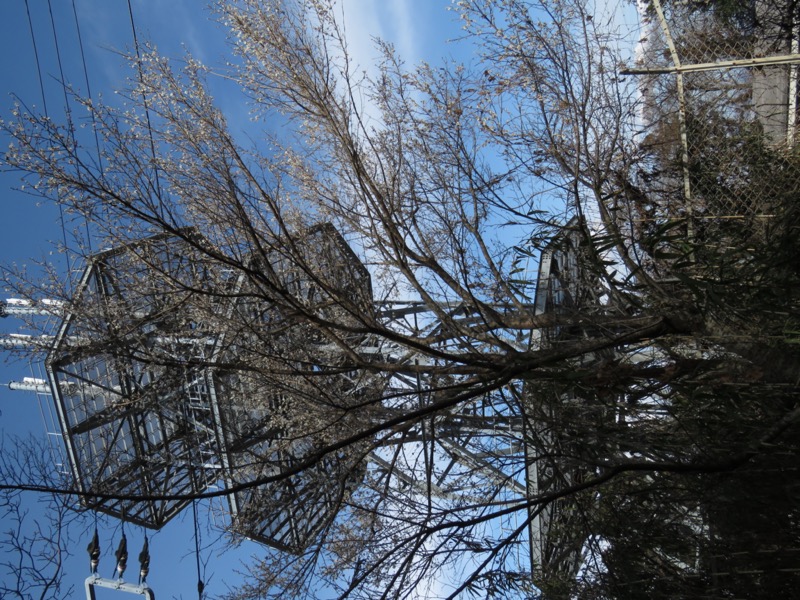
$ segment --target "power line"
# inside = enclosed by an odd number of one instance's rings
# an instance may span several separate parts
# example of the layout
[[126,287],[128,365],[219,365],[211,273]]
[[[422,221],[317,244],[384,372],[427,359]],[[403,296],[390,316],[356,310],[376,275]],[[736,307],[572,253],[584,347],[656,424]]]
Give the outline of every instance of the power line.
[[56,57],[59,73],[61,87],[65,103],[65,110],[69,132],[74,135],[74,128],[72,120],[72,115],[69,102],[66,79],[64,73],[59,41],[53,13],[51,0],[48,0],[48,8],[50,19]]
[[[72,7],[79,49],[86,88],[86,92],[90,107],[90,118],[91,118],[99,169],[102,176],[104,170],[103,165],[93,101],[84,48],[80,26],[76,8],[74,0],[72,0]],[[91,254],[92,251],[91,232],[89,226],[88,220],[84,218],[88,247]]]
[[[59,43],[52,8],[51,0],[48,0],[48,7],[60,79],[60,83],[65,103],[65,114],[67,121],[67,131],[72,138],[74,144],[75,132],[69,102],[63,68]],[[63,206],[60,199],[60,192],[56,192],[59,196],[57,204],[59,208],[59,221],[61,229],[65,255],[67,266],[67,288],[71,288],[72,268],[72,264],[70,258],[70,250],[67,238],[65,223]],[[41,79],[41,71],[39,75]]]
[[47,116],[47,107],[40,62],[38,50],[28,0],[25,0],[26,9],[30,33],[32,41],[37,71],[44,112]]
[[[160,215],[163,219],[163,202],[160,182],[158,165],[156,159],[156,152],[152,128],[146,94],[143,86],[142,89],[142,98],[149,138],[151,153],[153,161],[157,200],[158,198]],[[137,60],[137,66],[139,74],[140,83],[144,85],[144,74],[137,33],[132,8],[131,1],[127,0],[129,14]]]
[[[33,46],[39,84],[42,100],[42,104],[45,117],[49,119],[49,114],[44,86],[41,66],[33,23],[28,0],[25,0],[26,10],[31,38]],[[67,285],[70,286],[70,281],[71,267],[64,218],[63,207],[59,198],[57,202],[59,210],[59,223],[61,228],[67,266]],[[56,34],[55,25],[50,0],[48,0],[48,4],[54,39],[61,79],[61,84],[64,89],[65,101],[67,100],[60,55],[58,41]],[[66,108],[70,131],[72,131],[71,119],[67,101]]]

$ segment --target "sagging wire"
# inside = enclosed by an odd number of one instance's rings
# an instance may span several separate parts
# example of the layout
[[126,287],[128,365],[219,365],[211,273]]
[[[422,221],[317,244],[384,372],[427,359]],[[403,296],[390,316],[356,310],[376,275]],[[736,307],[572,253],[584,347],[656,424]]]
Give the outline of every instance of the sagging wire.
[[144,87],[144,73],[141,56],[139,43],[132,9],[131,0],[127,0],[129,15],[137,61],[137,66],[139,74],[139,79],[142,86],[142,100],[149,137],[150,147],[154,171],[156,191],[156,195],[158,200],[160,217],[164,219],[164,206],[161,187],[155,146],[149,108]]
[[33,46],[35,61],[37,69],[38,79],[44,112],[46,116],[48,113],[45,93],[43,84],[43,80],[41,70],[41,66],[32,20],[28,0],[25,0],[25,3],[31,38]]
[[[86,88],[87,99],[89,103],[92,125],[98,161],[97,165],[102,176],[104,172],[98,132],[92,95],[81,31],[75,3],[75,0],[72,0],[72,8],[78,42],[79,49]],[[84,219],[84,223],[86,231],[86,236],[89,252],[93,254],[91,234],[88,219]]]
[[[64,98],[65,115],[67,120],[67,130],[72,138],[72,143],[75,144],[75,130],[70,107],[59,44],[51,0],[48,0],[48,8],[60,80],[60,84]],[[68,244],[65,224],[64,211],[62,203],[59,198],[58,204],[59,210],[59,219],[62,235],[67,266],[67,289],[71,291],[72,283],[72,269],[73,265],[70,256],[71,252]],[[43,84],[40,80],[40,86],[43,91]],[[41,71],[39,71],[39,76],[41,81]],[[47,112],[45,108],[45,114],[47,117]]]
[[[49,119],[49,114],[44,86],[41,66],[33,23],[28,0],[25,0],[26,11],[36,64],[38,81],[42,100],[42,105],[45,118]],[[59,220],[62,232],[65,254],[67,265],[68,285],[70,285],[70,279],[71,267],[67,242],[66,229],[64,223],[63,205],[58,200],[59,216]],[[51,8],[50,13],[56,47],[56,51],[58,55],[58,43],[55,34],[55,26]],[[63,85],[63,71],[61,75],[62,79],[61,85]],[[59,55],[59,69],[61,64]],[[50,1],[48,0],[48,6],[50,6]],[[68,104],[66,110],[69,112]]]

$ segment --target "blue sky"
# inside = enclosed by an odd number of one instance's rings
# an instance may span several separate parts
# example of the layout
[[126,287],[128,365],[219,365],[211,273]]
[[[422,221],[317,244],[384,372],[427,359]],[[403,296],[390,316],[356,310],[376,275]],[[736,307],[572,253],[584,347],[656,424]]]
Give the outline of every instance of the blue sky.
[[[87,94],[86,74],[92,97],[114,102],[114,91],[124,86],[130,71],[119,54],[134,49],[127,0],[74,0],[86,63],[84,74],[72,0],[9,0],[3,3],[0,25],[0,116],[7,119],[16,100],[41,111],[45,104],[50,118],[64,122],[65,102],[59,81],[63,78],[81,94]],[[457,50],[445,42],[460,35],[459,25],[446,0],[342,0],[351,53],[365,69],[375,55],[372,36],[391,40],[409,64],[424,59],[434,64]],[[188,51],[211,67],[222,69],[229,56],[225,30],[216,23],[202,0],[133,0],[132,7],[139,41],[151,40],[164,55],[179,57]],[[0,217],[2,224],[0,259],[6,264],[26,265],[35,273],[37,261],[47,261],[66,273],[68,261],[79,266],[73,254],[59,254],[53,246],[63,240],[59,209],[18,191],[19,174],[0,171]],[[150,532],[152,564],[149,582],[159,599],[197,598],[191,511],[187,510],[159,533]],[[0,366],[0,431],[3,436],[26,434],[46,436],[35,394],[9,391],[4,383],[36,374],[25,361],[4,361]],[[256,544],[246,543],[240,548],[220,556],[221,544],[213,544],[201,553],[207,562],[207,591],[212,598],[241,580],[234,572],[252,553],[261,551]],[[253,137],[244,99],[230,86],[220,85],[217,99],[233,126]],[[66,566],[68,582],[76,586],[72,598],[83,598],[83,580],[88,574],[84,549],[91,535],[87,532],[77,540],[75,556]],[[99,525],[104,548],[100,575],[109,576],[113,567],[113,547],[118,539],[118,522],[102,518]],[[127,580],[136,579],[136,558],[145,533],[139,528],[127,526],[131,556]],[[0,332],[16,332],[20,323],[9,317],[0,322]],[[99,600],[121,596],[110,592],[98,592]],[[204,543],[213,541],[213,532],[203,530]],[[27,497],[34,517],[37,513],[35,498]],[[201,519],[208,522],[207,507],[201,506]],[[66,222],[67,231],[81,224]],[[39,56],[38,70],[33,39]],[[9,143],[3,135],[2,149]]]

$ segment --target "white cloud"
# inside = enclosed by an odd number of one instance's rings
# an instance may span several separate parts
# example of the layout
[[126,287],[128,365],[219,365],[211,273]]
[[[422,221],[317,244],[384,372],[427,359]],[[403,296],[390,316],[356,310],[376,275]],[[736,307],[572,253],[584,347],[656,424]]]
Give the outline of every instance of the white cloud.
[[[601,32],[619,36],[616,45],[623,59],[630,62],[633,58],[640,31],[640,17],[636,4],[626,0],[595,0],[588,5],[593,7],[595,24]],[[590,12],[593,10],[587,7]]]
[[413,63],[419,60],[419,51],[420,41],[415,31],[412,17],[414,0],[393,0],[386,2],[376,2],[372,0],[339,0],[336,13],[341,16],[344,24],[349,53],[354,66],[369,72],[380,56],[375,44],[376,38],[393,43],[400,56],[408,62]]

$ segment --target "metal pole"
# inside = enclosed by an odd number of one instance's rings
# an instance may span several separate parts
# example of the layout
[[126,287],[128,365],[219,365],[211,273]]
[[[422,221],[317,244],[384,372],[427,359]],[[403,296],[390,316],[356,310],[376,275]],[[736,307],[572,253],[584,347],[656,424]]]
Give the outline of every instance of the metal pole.
[[661,5],[660,0],[652,0],[654,8],[658,16],[675,69],[677,92],[679,105],[678,110],[678,117],[682,150],[681,163],[682,161],[684,196],[688,215],[687,224],[687,237],[691,243],[693,236],[692,216],[693,216],[689,169],[689,153],[686,123],[686,108],[682,67],[678,53],[675,46]]
[[[789,88],[787,124],[787,146],[790,148],[794,145],[797,116],[798,69],[797,60],[790,66],[789,83]],[[791,31],[791,53],[796,56],[800,50],[800,41],[798,38],[797,23],[793,21]]]
[[624,69],[619,72],[623,75],[633,75],[686,73],[737,68],[749,68],[784,65],[786,64],[793,65],[800,63],[800,50],[796,44],[798,39],[794,38],[792,47],[791,54],[747,59],[740,59],[702,63],[682,64],[671,67],[639,68]]

